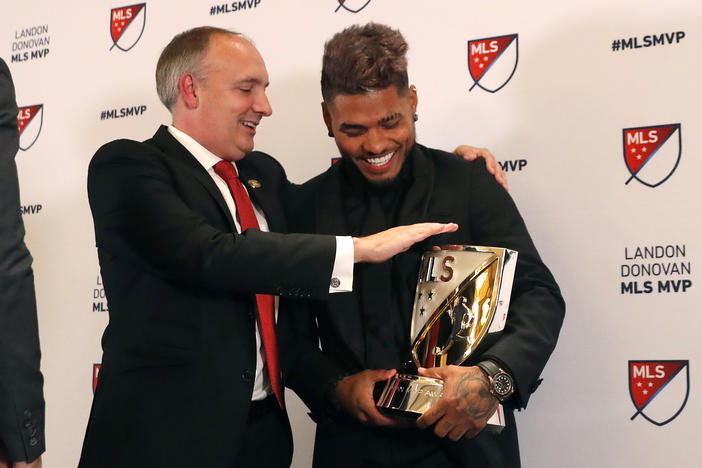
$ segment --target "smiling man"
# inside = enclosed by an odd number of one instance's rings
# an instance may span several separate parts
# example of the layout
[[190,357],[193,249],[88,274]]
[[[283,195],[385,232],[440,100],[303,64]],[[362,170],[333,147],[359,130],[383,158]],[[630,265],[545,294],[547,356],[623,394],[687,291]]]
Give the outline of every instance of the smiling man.
[[278,362],[274,295],[296,298],[324,298],[334,292],[349,291],[354,262],[381,262],[430,235],[456,229],[456,225],[428,223],[403,227],[364,237],[276,234],[287,230],[281,203],[289,184],[279,163],[268,155],[253,151],[257,124],[273,111],[265,94],[269,79],[264,61],[252,43],[238,34],[217,28],[201,27],[177,35],[164,49],[157,64],[156,80],[159,97],[172,114],[172,125],[160,127],[152,139],[141,142],[120,139],[102,146],[93,157],[88,172],[88,191],[102,276],[109,306],[109,323],[102,338],[103,358],[79,467],[288,467],[292,456],[292,440],[284,403]]
[[[530,395],[540,383],[539,376],[556,343],[565,309],[557,283],[539,257],[514,202],[487,171],[484,161],[466,162],[450,154],[415,142],[418,96],[416,88],[409,85],[406,55],[408,46],[400,32],[374,22],[364,26],[352,26],[335,35],[325,46],[321,77],[324,121],[342,156],[342,161],[298,189],[291,198],[289,217],[291,230],[302,232],[360,235],[412,222],[454,220],[461,226],[457,232],[440,234],[383,263],[358,266],[354,272],[354,294],[331,296],[324,300],[290,306],[301,310],[281,315],[280,326],[286,382],[310,408],[317,424],[314,467],[518,467],[520,462],[513,408],[525,408]],[[406,359],[412,343],[410,321],[421,253],[441,244],[467,244],[506,247],[519,252],[508,320],[502,338],[465,366],[451,366],[421,371],[424,375],[445,379],[444,396],[414,424],[401,424],[381,414],[375,406],[374,394]],[[506,406],[506,428],[499,434],[482,431],[500,401]],[[502,370],[513,382],[514,393],[501,395],[492,389],[492,377]]]

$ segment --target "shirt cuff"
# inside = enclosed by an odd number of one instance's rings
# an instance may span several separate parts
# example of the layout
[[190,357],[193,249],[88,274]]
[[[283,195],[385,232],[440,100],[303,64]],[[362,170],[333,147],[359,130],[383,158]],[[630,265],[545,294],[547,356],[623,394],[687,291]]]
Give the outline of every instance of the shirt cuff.
[[347,292],[351,292],[353,288],[354,249],[353,240],[351,236],[336,236],[336,253],[329,290],[330,293]]

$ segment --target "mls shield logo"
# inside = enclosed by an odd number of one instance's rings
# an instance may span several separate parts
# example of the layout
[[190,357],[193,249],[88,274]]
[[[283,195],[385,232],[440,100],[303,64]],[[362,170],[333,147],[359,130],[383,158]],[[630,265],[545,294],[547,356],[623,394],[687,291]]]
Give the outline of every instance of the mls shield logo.
[[113,44],[110,48],[111,51],[115,46],[122,51],[128,51],[138,42],[142,35],[145,27],[146,3],[120,7],[111,9],[110,16],[110,31]]
[[22,107],[19,107],[18,119],[19,139],[19,146],[21,150],[26,151],[35,143],[38,138],[42,128],[43,120],[43,104],[39,104]]
[[516,70],[518,59],[518,34],[507,35],[473,40],[468,41],[468,67],[470,75],[474,83],[469,90],[470,92],[477,86],[487,92],[494,93],[498,91],[510,81]]
[[663,183],[671,176],[678,166],[681,156],[681,127],[679,123],[671,124],[623,129],[624,161],[631,175],[624,185],[635,179],[646,186],[655,187]]
[[93,393],[95,393],[97,387],[98,381],[98,377],[101,366],[101,364],[100,363],[97,363],[93,364],[93,370],[92,383]]
[[336,9],[335,13],[342,8],[348,11],[353,13],[357,13],[363,9],[369,4],[371,0],[337,0],[338,4],[339,4]]
[[664,361],[629,361],[629,389],[631,398],[637,411],[630,419],[634,420],[639,414],[648,421],[658,426],[662,426],[670,422],[680,414],[686,405],[689,393],[689,360],[666,360]]

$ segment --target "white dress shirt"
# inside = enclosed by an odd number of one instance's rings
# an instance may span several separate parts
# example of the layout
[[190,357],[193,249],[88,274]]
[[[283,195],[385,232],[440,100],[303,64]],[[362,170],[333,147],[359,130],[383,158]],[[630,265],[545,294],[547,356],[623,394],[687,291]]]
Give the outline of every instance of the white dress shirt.
[[[236,205],[226,182],[214,170],[214,165],[223,160],[205,148],[194,139],[182,131],[170,125],[168,129],[172,136],[188,150],[198,161],[208,173],[221,193],[230,211],[238,232],[241,233],[241,227],[237,217]],[[353,263],[354,251],[352,238],[348,236],[336,236],[336,255],[330,283],[330,293],[352,291],[353,283]],[[259,327],[256,326],[256,345],[258,350],[254,385],[252,400],[260,400],[266,398],[271,392],[268,376],[264,371],[265,361],[265,354],[262,344]],[[268,231],[268,224],[263,213],[252,200],[253,209],[261,231]],[[277,317],[278,299],[276,296],[275,305],[275,311]],[[236,164],[231,163],[237,171]]]

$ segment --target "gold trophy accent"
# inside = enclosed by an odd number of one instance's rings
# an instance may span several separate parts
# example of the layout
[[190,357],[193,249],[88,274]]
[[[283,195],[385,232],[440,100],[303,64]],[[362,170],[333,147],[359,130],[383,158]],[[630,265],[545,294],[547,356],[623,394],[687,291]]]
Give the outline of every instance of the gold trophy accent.
[[[411,335],[414,339],[408,360],[388,382],[377,405],[381,411],[394,416],[410,418],[418,418],[442,397],[443,391],[443,380],[416,375],[418,367],[430,368],[464,364],[477,349],[489,346],[501,333],[505,325],[518,252],[504,248],[460,245],[456,246],[442,246],[441,250],[426,252],[422,257],[412,316]],[[501,404],[494,416],[488,421],[488,425],[497,428],[504,426]]]

